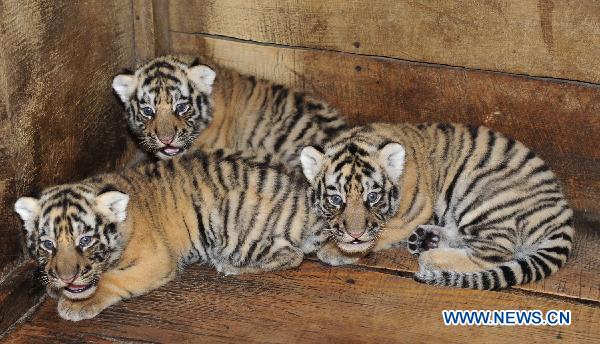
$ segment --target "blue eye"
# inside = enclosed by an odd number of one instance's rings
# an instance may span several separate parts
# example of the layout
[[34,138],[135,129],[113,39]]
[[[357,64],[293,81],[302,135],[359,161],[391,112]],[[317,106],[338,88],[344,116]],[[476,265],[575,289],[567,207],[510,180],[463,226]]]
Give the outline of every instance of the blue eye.
[[53,250],[55,246],[54,247],[54,243],[50,240],[44,240],[42,243],[42,247],[47,250]]
[[342,197],[338,195],[332,195],[328,197],[328,199],[329,203],[334,206],[340,206],[343,202]]
[[80,238],[78,245],[82,248],[89,246],[92,241],[92,237],[88,236],[83,236],[85,237]]
[[151,117],[154,115],[154,110],[150,107],[143,107],[141,110],[141,111],[144,116]]
[[178,114],[180,115],[188,111],[189,107],[190,106],[186,103],[180,103],[176,105],[176,109],[175,109],[177,113]]
[[367,196],[367,201],[372,204],[374,204],[378,202],[380,198],[380,194],[376,192],[370,192]]

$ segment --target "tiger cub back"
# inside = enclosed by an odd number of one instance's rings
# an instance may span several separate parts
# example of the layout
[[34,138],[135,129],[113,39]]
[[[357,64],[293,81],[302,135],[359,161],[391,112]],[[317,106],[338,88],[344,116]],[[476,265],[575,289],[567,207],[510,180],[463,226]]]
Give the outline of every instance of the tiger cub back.
[[165,56],[150,61],[133,72],[117,75],[113,81],[113,89],[124,105],[130,130],[136,138],[142,150],[161,159],[167,159],[195,148],[239,150],[270,154],[277,160],[293,168],[299,166],[298,157],[300,148],[309,144],[324,144],[347,126],[342,116],[325,102],[306,95],[302,92],[250,76],[243,75],[230,69],[201,64],[196,60],[189,64],[175,57]]
[[[324,214],[330,226],[337,227],[337,243],[348,253],[355,247],[361,248],[361,252],[382,249],[406,240],[410,251],[419,256],[420,270],[414,278],[426,283],[480,289],[497,289],[541,279],[557,271],[566,261],[571,251],[573,237],[572,212],[565,199],[558,181],[545,163],[523,144],[487,128],[448,124],[373,124],[355,129],[341,136],[321,150],[310,147],[304,149],[301,156],[305,174],[313,186],[312,195],[317,213]],[[355,219],[362,212],[363,218]]]
[[327,238],[323,221],[312,213],[306,196],[307,186],[305,182],[286,173],[284,167],[261,159],[242,157],[238,154],[224,154],[220,151],[208,154],[198,150],[179,158],[140,165],[122,172],[97,176],[78,183],[57,186],[45,189],[39,197],[22,197],[15,203],[15,210],[23,220],[27,248],[38,264],[49,294],[59,298],[58,311],[64,319],[79,320],[93,317],[107,307],[121,300],[143,294],[172,280],[183,267],[197,262],[213,266],[223,274],[255,273],[295,267],[301,263],[304,254],[317,250]]

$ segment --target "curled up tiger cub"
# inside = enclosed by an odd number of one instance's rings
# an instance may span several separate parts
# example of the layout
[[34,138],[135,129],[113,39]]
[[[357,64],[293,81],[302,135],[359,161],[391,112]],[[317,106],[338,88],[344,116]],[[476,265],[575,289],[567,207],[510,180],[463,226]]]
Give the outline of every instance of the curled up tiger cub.
[[387,248],[406,240],[409,251],[419,256],[420,271],[415,274],[415,279],[425,283],[475,289],[497,289],[539,280],[555,272],[564,265],[571,251],[574,233],[571,211],[556,178],[545,163],[523,144],[485,127],[474,127],[455,124],[374,124],[350,130],[322,148],[308,146],[301,151],[303,172],[312,185],[309,196],[314,210],[327,221],[335,242],[326,246],[318,254],[321,259],[336,265],[352,262],[368,252]]
[[252,151],[262,154],[268,154],[301,175],[298,156],[302,147],[311,144],[323,145],[347,126],[343,117],[325,102],[309,96],[299,91],[250,76],[243,75],[233,70],[214,65],[210,67],[195,60],[188,64],[181,59],[171,56],[164,56],[152,60],[140,67],[134,72],[127,72],[117,75],[113,80],[112,87],[126,109],[129,130],[137,140],[142,151],[161,159],[167,159],[195,148],[212,149],[227,149],[235,151]]
[[324,222],[309,210],[306,181],[284,173],[282,166],[219,151],[209,154],[198,150],[179,158],[140,165],[119,173],[101,175],[76,183],[51,187],[43,191],[39,197],[22,197],[15,203],[15,210],[22,219],[27,249],[36,261],[49,295],[59,298],[58,311],[61,317],[75,321],[94,317],[104,309],[124,299],[138,296],[167,283],[185,266],[197,262],[211,265],[224,274],[255,273],[295,267],[300,264],[305,253],[314,252],[328,236],[323,231]]

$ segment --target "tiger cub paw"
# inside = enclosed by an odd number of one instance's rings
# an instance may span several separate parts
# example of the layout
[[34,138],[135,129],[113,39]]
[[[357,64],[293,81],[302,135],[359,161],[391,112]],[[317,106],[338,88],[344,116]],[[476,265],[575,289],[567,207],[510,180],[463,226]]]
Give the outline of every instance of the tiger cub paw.
[[78,321],[86,319],[90,319],[98,315],[105,307],[93,303],[88,300],[74,301],[67,299],[63,297],[59,300],[57,309],[59,314],[63,319],[73,321]]
[[411,254],[415,255],[419,255],[420,253],[428,250],[437,248],[439,243],[440,237],[439,238],[440,232],[437,226],[423,225],[418,227],[409,237],[407,243],[408,249]]

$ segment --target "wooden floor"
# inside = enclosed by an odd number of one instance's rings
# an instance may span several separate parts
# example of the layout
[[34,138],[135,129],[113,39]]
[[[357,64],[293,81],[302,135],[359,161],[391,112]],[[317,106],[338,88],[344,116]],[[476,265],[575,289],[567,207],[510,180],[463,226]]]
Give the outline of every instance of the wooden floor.
[[[579,214],[576,223],[578,232],[574,253],[567,267],[541,283],[527,285],[507,291],[488,292],[432,287],[413,282],[411,276],[416,266],[414,259],[400,249],[374,254],[355,266],[333,268],[309,259],[296,270],[267,274],[224,277],[207,268],[199,266],[191,267],[175,281],[162,288],[142,297],[121,303],[105,311],[96,319],[74,323],[62,320],[56,314],[56,301],[47,299],[33,315],[4,338],[8,343],[123,342],[275,342],[279,343],[302,342],[373,342],[377,343],[400,342],[496,342],[500,340],[505,343],[536,342],[600,343],[600,223]],[[572,326],[512,326],[478,327],[444,326],[441,313],[446,309],[508,309],[571,310]]]

